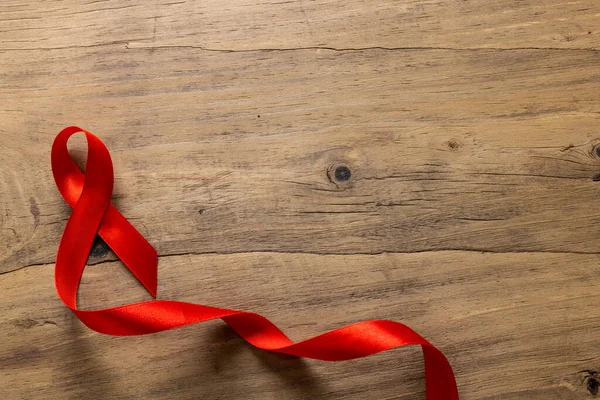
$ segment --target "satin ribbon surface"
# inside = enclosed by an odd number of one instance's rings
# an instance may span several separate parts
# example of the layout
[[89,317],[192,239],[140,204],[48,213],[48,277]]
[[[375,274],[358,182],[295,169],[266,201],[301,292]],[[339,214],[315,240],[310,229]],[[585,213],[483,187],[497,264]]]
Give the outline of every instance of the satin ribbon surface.
[[[115,253],[154,297],[156,298],[158,253],[110,202],[113,188],[113,167],[109,151],[98,137],[83,129],[72,126],[60,131],[53,144],[51,156],[52,170],[57,187],[64,199],[73,209],[64,230],[58,249],[55,271],[55,283],[59,297],[87,327],[101,333],[121,336],[148,334],[219,318],[229,325],[245,340],[260,349],[296,356],[328,361],[341,361],[363,357],[405,345],[420,345],[423,349],[426,378],[426,400],[458,400],[458,393],[452,368],[444,355],[430,343],[410,328],[400,323],[387,320],[371,320],[350,325],[298,342],[293,342],[277,327],[263,316],[249,312],[175,301],[155,299],[106,309],[82,310],[77,308],[76,297],[80,280],[96,235],[100,235]],[[85,175],[73,161],[67,149],[68,138],[78,132],[84,132],[88,145],[88,155]]]

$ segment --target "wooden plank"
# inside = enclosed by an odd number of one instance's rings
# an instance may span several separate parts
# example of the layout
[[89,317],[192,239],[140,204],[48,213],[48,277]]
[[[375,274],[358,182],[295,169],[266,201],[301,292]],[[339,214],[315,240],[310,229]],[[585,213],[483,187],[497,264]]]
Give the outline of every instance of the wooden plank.
[[[347,51],[343,52],[315,50],[222,54],[191,49],[129,50],[114,48],[9,53],[0,63],[6,77],[0,98],[7,106],[0,120],[2,143],[0,260],[0,271],[51,262],[69,210],[54,188],[49,165],[49,146],[58,129],[76,122],[99,135],[111,150],[116,170],[115,203],[163,255],[277,250],[281,251],[348,254],[459,249],[504,252],[534,251],[594,253],[600,217],[597,211],[599,164],[596,148],[600,85],[596,53],[587,51]],[[331,171],[346,165],[353,175],[349,181],[336,181]],[[85,159],[85,146],[81,141],[74,144],[76,158]]]
[[[572,254],[501,254],[439,251],[416,254],[352,255],[323,255],[274,253],[161,257],[159,297],[259,311],[281,326],[291,337],[297,340],[352,322],[372,318],[391,318],[411,324],[447,354],[456,372],[462,399],[589,399],[586,370],[597,369],[600,359],[595,342],[600,330],[600,318],[592,306],[597,299],[597,256]],[[0,351],[0,378],[5,398],[73,398],[85,395],[97,398],[259,398],[263,399],[338,398],[424,399],[422,363],[419,348],[401,349],[346,363],[328,363],[284,358],[253,350],[217,321],[145,337],[109,337],[87,330],[57,299],[53,288],[52,265],[28,268],[0,276],[3,310],[0,330],[5,336]],[[102,307],[149,298],[119,263],[104,263],[85,270],[79,304],[85,308]]]
[[138,47],[191,46],[221,50],[284,49],[306,47],[360,48],[369,47],[388,47],[499,48],[536,47],[600,49],[600,7],[595,0],[566,1],[562,0],[512,0],[497,2],[482,0],[465,1],[415,0],[391,1],[387,0],[295,1],[210,0],[201,2],[191,1],[158,0],[154,2],[113,0],[82,2],[75,0],[28,3],[18,0],[4,0],[0,6],[0,49],[47,49],[97,46],[112,43]]

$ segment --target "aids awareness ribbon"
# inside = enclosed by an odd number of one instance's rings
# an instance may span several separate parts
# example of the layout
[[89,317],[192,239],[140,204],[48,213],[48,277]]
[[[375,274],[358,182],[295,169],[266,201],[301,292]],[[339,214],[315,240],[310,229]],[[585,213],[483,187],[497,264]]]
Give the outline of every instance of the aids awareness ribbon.
[[[80,280],[96,235],[100,235],[108,245],[152,295],[156,299],[158,255],[156,251],[146,240],[110,202],[113,189],[113,166],[109,151],[100,139],[86,130],[73,126],[60,131],[53,143],[51,157],[52,170],[57,187],[63,198],[73,209],[67,222],[58,248],[55,270],[55,282],[58,296],[86,326],[100,333],[123,336],[149,334],[220,318],[239,334],[242,338],[255,347],[272,352],[327,361],[341,361],[364,357],[405,345],[420,345],[423,351],[426,380],[426,400],[458,400],[458,392],[453,371],[446,357],[435,347],[406,325],[388,320],[372,320],[355,323],[299,342],[293,342],[276,326],[266,318],[256,313],[176,301],[154,299],[105,309],[85,310],[77,308],[76,297]],[[87,139],[88,151],[85,173],[80,170],[70,156],[67,147],[69,136],[82,131]]]

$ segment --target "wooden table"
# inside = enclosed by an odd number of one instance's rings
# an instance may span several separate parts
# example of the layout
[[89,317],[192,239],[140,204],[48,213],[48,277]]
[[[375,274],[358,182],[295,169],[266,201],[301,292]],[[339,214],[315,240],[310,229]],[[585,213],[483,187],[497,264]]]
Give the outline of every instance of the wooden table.
[[[65,126],[77,124],[97,134],[110,148],[115,168],[114,203],[159,251],[159,297],[256,311],[270,318],[296,340],[364,319],[383,318],[405,322],[441,349],[454,367],[462,399],[588,399],[598,394],[600,362],[599,264],[600,214],[600,4],[594,0],[424,1],[420,0],[230,1],[44,1],[3,0],[0,7],[0,389],[3,399],[424,399],[424,378],[420,348],[405,348],[351,362],[329,363],[283,357],[255,350],[219,321],[143,337],[108,337],[86,329],[56,298],[52,260],[70,210],[58,193],[51,176],[49,153],[54,135]],[[83,279],[79,305],[85,308],[109,306],[150,298],[102,242],[96,243]],[[84,165],[86,147],[82,136],[71,140],[73,156]]]

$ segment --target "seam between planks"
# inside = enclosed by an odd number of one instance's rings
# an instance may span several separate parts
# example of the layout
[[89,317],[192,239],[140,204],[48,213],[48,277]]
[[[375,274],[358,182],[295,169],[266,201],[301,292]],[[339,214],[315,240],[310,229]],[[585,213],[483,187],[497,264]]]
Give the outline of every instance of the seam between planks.
[[[451,248],[446,249],[424,250],[397,252],[392,251],[370,252],[337,253],[329,252],[290,251],[264,250],[235,251],[229,252],[187,252],[158,255],[159,259],[163,258],[189,256],[220,255],[266,254],[296,254],[326,256],[379,256],[388,254],[393,255],[404,255],[430,253],[445,253],[458,252],[488,254],[539,254],[562,255],[600,255],[600,252],[561,251],[552,251],[536,250],[526,251],[524,250],[506,251],[482,250]],[[34,263],[18,267],[9,271],[0,272],[1,276],[27,268],[34,267],[44,267],[56,264],[52,262],[50,263]],[[110,259],[88,264],[89,266],[118,262],[118,259]]]
[[124,46],[126,50],[150,50],[173,49],[194,49],[209,52],[232,53],[273,52],[286,52],[312,50],[324,50],[338,52],[357,52],[377,50],[384,51],[454,51],[458,52],[481,51],[582,51],[600,53],[600,48],[569,48],[547,47],[537,47],[533,46],[525,47],[446,47],[424,46],[410,46],[396,47],[374,46],[351,48],[338,48],[330,46],[312,46],[281,48],[262,48],[238,50],[230,49],[209,48],[204,46],[184,45],[166,45],[152,46],[136,45],[131,48],[131,43],[137,40],[150,40],[153,38],[145,38],[126,41],[117,41],[84,45],[49,47],[23,48],[6,48],[1,50],[2,52],[15,51],[46,51],[72,49],[80,49],[120,45]]

